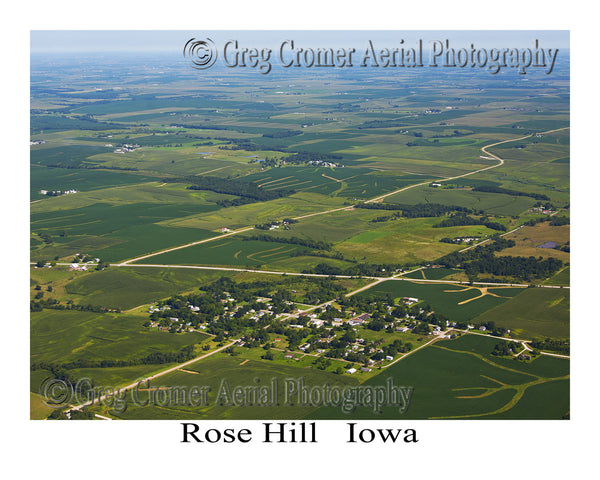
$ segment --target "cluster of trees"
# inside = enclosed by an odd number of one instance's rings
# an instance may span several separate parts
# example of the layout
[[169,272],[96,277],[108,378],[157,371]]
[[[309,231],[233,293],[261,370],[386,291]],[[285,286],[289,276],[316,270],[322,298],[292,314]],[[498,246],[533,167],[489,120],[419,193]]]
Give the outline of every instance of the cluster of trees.
[[495,345],[493,350],[492,350],[491,354],[497,356],[507,356],[512,355],[517,353],[515,347],[516,343],[507,341],[503,341]]
[[377,217],[369,221],[373,223],[377,223],[386,222],[391,220],[395,220],[401,217],[401,214],[402,213],[398,212],[392,215],[386,215]]
[[329,242],[321,240],[315,240],[293,236],[288,238],[284,237],[277,237],[263,234],[261,235],[244,236],[240,238],[247,241],[254,240],[291,244],[299,245],[313,249],[329,251],[333,246],[333,244]]
[[65,304],[61,303],[57,300],[51,298],[42,300],[41,295],[38,300],[34,300],[30,301],[30,312],[39,312],[45,309],[65,310],[88,311],[99,313],[114,312],[119,313],[121,312],[120,308],[113,309],[105,307],[90,304],[84,305],[75,304],[70,300]]
[[222,150],[231,150],[238,151],[236,150],[255,151],[263,150],[262,146],[250,140],[244,139],[232,139],[230,145],[220,145],[218,148]]
[[365,122],[357,127],[359,129],[390,128],[397,127],[401,127],[405,126],[410,125],[407,121],[401,118],[396,119],[384,120],[377,120],[369,121]]
[[559,270],[564,265],[562,261],[551,257],[546,259],[532,257],[510,256],[496,257],[491,254],[485,257],[471,262],[464,266],[466,274],[471,278],[480,273],[489,273],[498,276],[506,276],[520,278],[527,281],[549,277]]
[[235,206],[238,206],[250,203],[254,203],[255,201],[254,199],[245,197],[239,197],[234,199],[230,199],[218,200],[216,204],[224,208]]
[[289,190],[264,190],[252,183],[238,180],[207,176],[190,176],[182,178],[169,178],[163,179],[164,182],[179,183],[193,183],[188,189],[197,190],[207,190],[225,194],[236,195],[258,201],[266,201],[291,195],[295,191]]
[[544,278],[553,274],[562,267],[563,261],[553,258],[544,259],[540,257],[534,257],[508,256],[496,257],[494,253],[513,246],[516,242],[497,236],[494,241],[463,252],[453,252],[437,260],[438,263],[448,268],[463,268],[471,280],[481,273],[488,273],[499,276],[506,276],[518,278],[529,281],[533,278]]
[[527,192],[522,192],[501,187],[490,185],[481,185],[479,186],[473,187],[473,191],[492,193],[496,193],[505,194],[513,196],[527,196],[538,200],[542,200],[549,201],[550,199],[547,195]]
[[58,115],[32,115],[31,119],[30,132],[32,134],[43,132],[66,130],[106,130],[118,128],[128,128],[127,125],[109,122],[100,122],[91,115]]
[[480,212],[470,208],[453,205],[446,205],[435,203],[421,203],[413,205],[408,205],[385,203],[359,203],[356,208],[380,210],[395,210],[402,211],[402,216],[408,218],[440,217],[451,212],[476,213]]
[[303,132],[296,130],[278,130],[272,133],[266,133],[262,135],[263,137],[268,138],[283,138],[295,136],[303,134],[301,133]]
[[358,263],[358,261],[353,259],[349,259],[345,257],[341,252],[333,252],[321,250],[298,250],[290,253],[290,257],[307,256],[319,257],[332,259],[341,260],[352,263]]
[[554,216],[550,222],[551,227],[552,226],[558,226],[569,225],[570,223],[570,218],[566,216]]
[[381,347],[382,352],[377,352],[370,357],[372,359],[376,361],[384,359],[387,356],[395,357],[399,353],[405,353],[410,351],[413,349],[413,345],[409,342],[405,343],[398,339],[397,339],[392,343],[388,344]]
[[482,225],[493,230],[502,231],[506,231],[508,227],[498,222],[490,221],[487,216],[479,219],[470,216],[463,213],[458,213],[456,214],[452,214],[447,218],[443,220],[439,223],[433,226],[433,228],[440,228],[470,225]]
[[535,340],[531,342],[531,346],[537,349],[542,350],[550,350],[556,352],[562,353],[568,355],[570,354],[570,341],[566,340],[557,340],[549,338],[544,339],[546,340]]
[[530,226],[534,226],[539,223],[548,222],[552,226],[561,226],[570,224],[570,219],[568,216],[564,216],[545,216],[537,217],[527,220],[523,225]]
[[[170,332],[177,332],[180,326],[188,323],[195,328],[202,324],[207,324],[206,332],[216,335],[215,341],[219,342],[229,337],[242,333],[249,328],[263,328],[271,323],[277,314],[291,312],[293,308],[291,301],[299,301],[310,304],[315,304],[335,298],[347,291],[345,287],[327,278],[282,278],[277,281],[233,282],[229,277],[222,277],[206,286],[201,287],[202,291],[183,295],[176,295],[157,303],[158,310],[150,314],[150,320],[156,322],[161,326],[170,327]],[[266,312],[268,308],[269,313],[264,314],[257,320],[248,317],[250,310]],[[255,300],[259,297],[270,297],[269,304]],[[296,289],[304,291],[299,295]],[[231,316],[225,313],[236,312]],[[198,307],[193,311],[190,306]],[[149,321],[144,326],[150,326]]]

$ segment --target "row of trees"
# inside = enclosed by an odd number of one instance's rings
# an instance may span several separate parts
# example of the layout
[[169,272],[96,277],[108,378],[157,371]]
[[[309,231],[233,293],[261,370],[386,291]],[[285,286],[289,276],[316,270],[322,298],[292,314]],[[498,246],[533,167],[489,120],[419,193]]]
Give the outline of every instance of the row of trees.
[[258,201],[264,201],[271,200],[287,196],[293,194],[294,190],[266,190],[262,189],[251,182],[208,176],[189,176],[182,178],[169,178],[163,179],[164,182],[179,183],[191,183],[192,185],[188,188],[194,190],[207,190],[225,194],[234,195],[251,199]]
[[502,231],[507,231],[507,227],[499,222],[492,221],[486,216],[479,219],[470,216],[463,213],[459,213],[451,215],[432,227],[435,228],[440,228],[471,225],[482,225],[493,230]]
[[473,191],[492,193],[496,193],[505,194],[513,196],[527,196],[539,200],[549,201],[550,199],[547,195],[535,193],[527,192],[522,192],[501,187],[490,185],[481,185],[479,186],[473,187]]
[[276,237],[264,234],[258,234],[260,235],[244,236],[240,238],[245,241],[256,240],[268,242],[273,242],[298,245],[314,249],[329,251],[333,246],[333,244],[329,242],[321,240],[314,240],[306,238],[301,238],[296,236],[288,237]]

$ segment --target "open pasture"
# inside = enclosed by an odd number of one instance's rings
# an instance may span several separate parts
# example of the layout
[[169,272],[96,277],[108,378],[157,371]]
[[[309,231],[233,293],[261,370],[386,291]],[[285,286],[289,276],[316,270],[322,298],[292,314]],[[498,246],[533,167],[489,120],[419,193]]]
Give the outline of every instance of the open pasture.
[[557,258],[567,263],[570,261],[570,253],[551,248],[539,248],[539,246],[550,242],[554,242],[561,246],[564,245],[570,241],[570,225],[556,226],[551,226],[549,222],[543,222],[533,226],[527,226],[520,229],[515,232],[505,236],[506,239],[515,240],[516,246],[498,252],[497,255],[502,256],[510,255],[513,256],[528,256],[542,257],[546,258],[551,257]]

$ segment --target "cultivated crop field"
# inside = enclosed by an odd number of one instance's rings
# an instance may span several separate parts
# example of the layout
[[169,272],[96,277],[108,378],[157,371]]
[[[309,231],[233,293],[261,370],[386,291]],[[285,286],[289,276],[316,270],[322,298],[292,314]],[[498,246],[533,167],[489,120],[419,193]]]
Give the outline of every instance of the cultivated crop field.
[[[388,377],[393,377],[396,383],[415,387],[408,412],[401,414],[396,409],[383,407],[381,415],[360,406],[352,415],[345,415],[331,407],[323,407],[310,414],[306,418],[335,419],[365,418],[374,419],[454,419],[532,418],[541,419],[560,418],[569,412],[569,391],[568,387],[569,361],[546,357],[537,358],[528,364],[512,360],[500,361],[490,354],[497,340],[467,335],[454,340],[438,342],[411,355],[404,360],[392,366],[381,374],[367,381],[368,385],[383,385]],[[542,393],[552,394],[552,401],[540,402]]]
[[389,294],[394,298],[410,297],[417,298],[430,306],[436,311],[441,312],[455,322],[461,322],[470,321],[482,313],[523,293],[526,289],[510,287],[479,287],[463,285],[443,284],[430,284],[396,280],[383,282],[361,293],[362,296],[381,296]]

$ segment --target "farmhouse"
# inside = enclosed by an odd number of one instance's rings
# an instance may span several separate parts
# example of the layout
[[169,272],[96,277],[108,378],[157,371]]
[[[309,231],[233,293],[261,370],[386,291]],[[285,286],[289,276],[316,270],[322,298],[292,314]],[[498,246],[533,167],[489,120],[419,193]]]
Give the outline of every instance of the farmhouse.
[[402,300],[405,304],[410,305],[414,304],[419,302],[419,299],[414,297],[403,297]]

